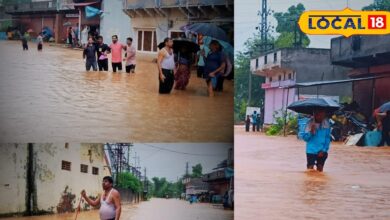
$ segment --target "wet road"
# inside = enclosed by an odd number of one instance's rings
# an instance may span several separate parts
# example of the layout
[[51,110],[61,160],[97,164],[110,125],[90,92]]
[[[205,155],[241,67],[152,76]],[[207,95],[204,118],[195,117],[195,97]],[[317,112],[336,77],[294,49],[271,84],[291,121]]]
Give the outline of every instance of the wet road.
[[[137,205],[126,205],[122,207],[122,212],[121,219],[126,220],[149,220],[153,219],[176,220],[197,220],[201,219],[214,220],[233,220],[233,211],[228,210],[224,210],[220,207],[213,206],[209,204],[195,204],[191,205],[187,202],[175,199],[153,199],[150,201],[141,203]],[[69,214],[67,214],[44,216],[27,217],[15,218],[5,218],[1,220],[74,220],[75,216],[74,212]],[[97,210],[92,211],[81,212],[78,216],[77,220],[96,220],[100,218]]]
[[30,49],[27,53],[22,51],[20,42],[0,41],[0,50],[2,54],[0,61],[0,100],[1,142],[78,142],[136,141],[165,142],[229,142],[233,141],[233,81],[225,81],[225,91],[212,98],[207,97],[205,82],[193,74],[188,87],[186,91],[175,91],[170,95],[158,95],[158,84],[156,63],[138,61],[136,75],[114,74],[110,72],[86,72],[81,51],[45,45],[42,53],[37,52],[34,44],[30,44]]
[[325,165],[324,173],[312,172],[306,172],[306,160],[304,142],[297,140],[295,136],[285,137],[269,137],[264,135],[249,133],[245,133],[243,127],[235,127],[235,189],[236,201],[235,212],[236,218],[241,220],[262,219],[390,219],[390,148],[368,148],[345,146],[339,143],[332,144],[328,159]]

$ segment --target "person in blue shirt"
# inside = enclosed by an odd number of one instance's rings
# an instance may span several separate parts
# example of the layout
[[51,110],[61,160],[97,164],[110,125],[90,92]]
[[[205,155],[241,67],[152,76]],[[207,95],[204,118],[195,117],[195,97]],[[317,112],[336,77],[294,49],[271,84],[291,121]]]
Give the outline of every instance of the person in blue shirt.
[[314,169],[314,165],[316,165],[317,171],[322,172],[324,167],[325,162],[328,156],[328,152],[331,140],[330,124],[329,120],[326,116],[326,112],[323,110],[318,110],[314,112],[314,117],[310,120],[308,122],[306,126],[305,131],[301,134],[301,138],[306,142],[307,168],[307,169],[312,170]]
[[252,131],[255,132],[256,131],[257,121],[257,111],[254,111],[252,115]]

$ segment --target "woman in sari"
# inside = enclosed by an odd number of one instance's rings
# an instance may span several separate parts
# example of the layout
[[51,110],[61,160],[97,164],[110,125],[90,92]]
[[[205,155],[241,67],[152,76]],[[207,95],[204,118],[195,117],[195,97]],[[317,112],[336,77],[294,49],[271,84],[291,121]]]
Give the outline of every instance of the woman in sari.
[[188,51],[186,47],[181,47],[179,54],[178,52],[177,64],[178,68],[175,74],[175,89],[178,90],[185,90],[187,85],[188,85],[191,73],[190,74],[190,69],[191,55]]

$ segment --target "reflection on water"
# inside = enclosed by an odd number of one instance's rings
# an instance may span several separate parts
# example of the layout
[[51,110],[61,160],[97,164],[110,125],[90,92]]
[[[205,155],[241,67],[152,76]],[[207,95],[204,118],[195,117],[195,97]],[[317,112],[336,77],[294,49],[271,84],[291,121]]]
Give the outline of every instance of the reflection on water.
[[235,127],[235,161],[236,171],[235,181],[236,209],[236,219],[354,219],[390,219],[390,148],[366,148],[345,146],[339,143],[333,143],[325,167],[325,173],[306,171],[306,160],[304,142],[298,140],[294,137],[269,137],[264,135],[243,133],[243,127]]
[[42,53],[32,50],[25,52],[21,50],[19,42],[1,41],[0,46],[3,55],[0,61],[0,117],[2,125],[0,131],[2,142],[24,142],[28,141],[63,142],[84,142],[91,141],[95,142],[120,141],[192,141],[196,142],[209,141],[229,142],[233,140],[233,82],[227,80],[224,93],[220,94],[213,98],[207,97],[205,82],[192,74],[187,91],[175,91],[170,95],[158,95],[157,67],[155,63],[138,61],[136,75],[114,74],[110,72],[86,72],[80,51],[47,46]]
[[[195,204],[191,205],[187,202],[175,199],[153,199],[150,201],[141,203],[137,205],[126,205],[122,207],[121,219],[128,220],[147,220],[151,219],[182,220],[197,220],[201,219],[214,220],[233,220],[233,211],[224,210],[220,207],[213,206],[209,204]],[[1,220],[75,220],[75,213],[66,214],[45,216],[41,216],[13,218],[6,218]],[[77,220],[95,220],[99,219],[98,211],[94,210],[95,211],[82,212],[78,215]]]

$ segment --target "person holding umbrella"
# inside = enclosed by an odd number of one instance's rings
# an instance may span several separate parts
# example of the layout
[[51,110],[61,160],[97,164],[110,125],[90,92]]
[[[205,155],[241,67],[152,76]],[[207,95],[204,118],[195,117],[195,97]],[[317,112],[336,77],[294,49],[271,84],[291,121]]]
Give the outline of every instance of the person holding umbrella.
[[380,146],[384,146],[385,144],[386,143],[389,147],[390,145],[390,110],[387,110],[386,112],[386,116],[383,118],[381,122],[382,126],[382,136],[381,141],[379,145]]
[[301,135],[301,137],[306,143],[307,170],[313,170],[315,164],[318,172],[322,172],[325,164],[325,162],[328,156],[328,151],[330,146],[331,138],[330,122],[326,116],[326,111],[323,109],[315,110],[314,115],[308,122],[306,126],[305,130]]
[[331,128],[329,120],[326,115],[331,112],[337,111],[340,107],[337,103],[330,99],[326,98],[315,98],[311,99],[301,100],[292,103],[287,108],[299,113],[308,114],[313,114],[312,118],[307,122],[305,130],[299,135],[306,143],[307,170],[313,170],[316,164],[317,171],[322,172],[325,164],[325,162],[328,157],[328,151],[330,147],[331,137]]

